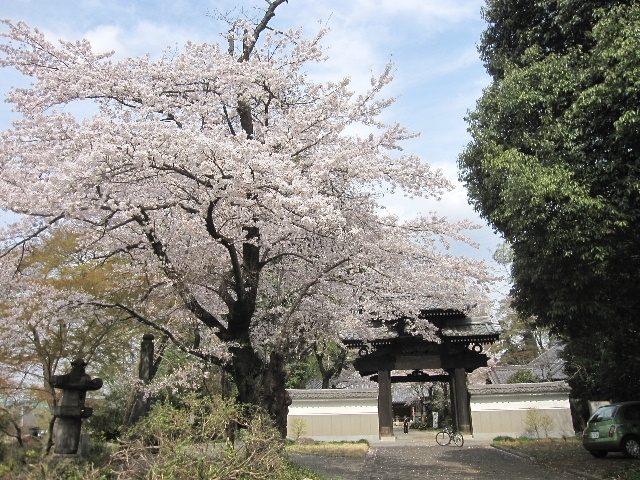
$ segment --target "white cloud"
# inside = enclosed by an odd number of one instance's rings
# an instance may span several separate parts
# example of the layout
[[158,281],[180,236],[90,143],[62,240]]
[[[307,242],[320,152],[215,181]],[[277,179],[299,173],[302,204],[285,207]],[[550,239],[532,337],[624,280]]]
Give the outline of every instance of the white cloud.
[[428,77],[447,75],[457,72],[468,67],[479,63],[478,53],[475,47],[468,48],[455,52],[455,54],[448,58],[443,59],[443,61],[435,63],[427,70],[424,71],[428,73]]
[[165,50],[176,48],[180,49],[189,41],[205,41],[192,32],[179,27],[142,20],[135,23],[125,30],[123,27],[114,25],[100,25],[86,32],[83,36],[91,42],[94,51],[101,52],[114,50],[116,59],[134,56],[139,56],[149,53],[154,58],[158,58]]
[[429,25],[433,27],[442,26],[442,22],[453,23],[479,15],[480,7],[485,2],[477,0],[382,0],[378,2],[371,2],[367,0],[358,0],[359,8],[366,12],[371,16],[400,15],[409,15],[418,22]]
[[116,52],[120,57],[127,50],[121,40],[122,30],[120,27],[113,25],[101,25],[92,29],[84,34],[83,37],[90,41],[93,51],[97,53],[102,53],[112,51]]

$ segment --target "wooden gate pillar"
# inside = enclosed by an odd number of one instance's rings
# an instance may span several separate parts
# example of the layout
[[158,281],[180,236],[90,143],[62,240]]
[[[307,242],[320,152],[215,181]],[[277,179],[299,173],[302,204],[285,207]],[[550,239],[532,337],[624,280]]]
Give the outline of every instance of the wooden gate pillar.
[[393,431],[393,415],[392,404],[391,381],[391,370],[378,370],[378,407],[379,433],[380,439],[388,439],[395,438]]
[[466,372],[464,368],[449,369],[450,376],[451,398],[453,410],[454,424],[460,433],[467,435],[471,435],[471,419],[469,397],[467,383]]

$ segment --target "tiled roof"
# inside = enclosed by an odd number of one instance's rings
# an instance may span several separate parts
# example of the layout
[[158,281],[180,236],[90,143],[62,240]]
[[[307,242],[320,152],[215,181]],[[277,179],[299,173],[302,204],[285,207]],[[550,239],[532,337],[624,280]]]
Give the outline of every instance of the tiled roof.
[[[295,393],[296,398],[303,398],[299,392],[316,392],[339,391],[354,391],[358,392],[367,391],[375,391],[377,396],[378,388],[378,383],[370,380],[366,377],[356,378],[340,380],[335,383],[336,388],[326,389],[321,389],[321,380],[315,380],[308,383],[306,389],[302,390],[288,390]],[[406,383],[395,383],[391,385],[392,402],[406,404],[410,403],[417,398],[416,394],[412,387],[412,384]],[[336,394],[333,396],[329,393],[321,393],[317,395],[326,398],[353,398],[346,394]],[[310,394],[311,397],[316,398],[314,394]]]
[[517,384],[501,384],[479,385],[469,385],[468,390],[471,395],[489,395],[513,393],[531,394],[546,393],[559,393],[570,392],[571,388],[565,381],[557,381],[555,382],[523,383]]
[[[477,317],[469,317],[460,312],[453,310],[444,310],[442,311],[424,311],[419,317],[427,320],[439,328],[439,336],[446,341],[484,344],[496,342],[502,330],[489,316]],[[421,335],[406,335],[402,334],[405,318],[392,321],[380,322],[380,327],[369,329],[369,335],[374,335],[374,338],[365,338],[361,332],[342,332],[339,338],[350,348],[358,348],[369,343],[378,343],[393,339],[399,339],[405,342],[423,340]]]
[[489,380],[492,384],[507,384],[511,376],[524,367],[521,366],[495,366],[491,367],[487,373]]
[[462,318],[449,319],[446,324],[440,331],[442,337],[454,342],[460,340],[469,341],[475,343],[479,343],[492,342],[498,339],[501,329],[498,324],[492,322],[490,317],[466,317]]
[[502,365],[491,367],[487,374],[490,382],[493,384],[507,384],[511,376],[518,371],[524,369],[529,370],[542,380],[558,381],[567,379],[567,375],[564,371],[564,361],[560,356],[565,347],[563,344],[557,344],[526,365]]
[[377,388],[375,389],[296,389],[287,389],[292,399],[307,399],[309,398],[318,399],[327,398],[325,399],[346,398],[377,398],[378,394]]

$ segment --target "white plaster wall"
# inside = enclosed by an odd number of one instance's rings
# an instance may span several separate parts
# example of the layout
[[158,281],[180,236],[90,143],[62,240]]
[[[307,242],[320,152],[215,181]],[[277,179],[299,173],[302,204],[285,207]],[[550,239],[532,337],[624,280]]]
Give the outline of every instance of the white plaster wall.
[[294,400],[289,407],[289,415],[323,415],[330,414],[334,415],[343,414],[377,414],[377,398],[371,399],[348,400],[340,399],[308,399]]
[[526,394],[515,394],[511,395],[490,395],[476,396],[472,397],[471,406],[471,411],[487,411],[498,410],[502,411],[509,410],[526,410],[531,408],[546,409],[554,409],[559,408],[566,409],[570,409],[569,399],[567,394],[548,394],[544,395]]
[[[532,409],[536,409],[541,415],[545,415],[551,418],[553,422],[552,429],[548,433],[548,437],[571,437],[575,435],[572,422],[569,399],[569,392],[517,393],[502,392],[493,394],[475,394],[471,391],[470,405],[472,420],[473,437],[480,439],[492,439],[498,436],[509,436],[513,437],[526,436],[535,436],[527,431],[527,413]],[[540,435],[544,436],[546,432],[540,431]]]
[[292,403],[289,407],[288,422],[288,437],[293,439],[297,435],[293,428],[295,420],[304,422],[306,430],[302,436],[312,438],[319,441],[356,441],[362,439],[373,440],[378,438],[378,421],[377,394],[373,395],[369,392],[361,398],[350,398],[346,395],[332,399],[334,392],[328,391],[317,391],[317,398],[309,398],[310,394],[305,391],[305,398],[296,398],[295,392],[292,396]]

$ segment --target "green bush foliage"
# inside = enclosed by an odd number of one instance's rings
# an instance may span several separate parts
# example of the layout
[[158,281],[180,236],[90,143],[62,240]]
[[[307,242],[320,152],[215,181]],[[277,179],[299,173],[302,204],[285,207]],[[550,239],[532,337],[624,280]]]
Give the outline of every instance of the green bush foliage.
[[268,415],[256,407],[241,405],[213,396],[187,395],[156,404],[148,416],[124,433],[118,444],[105,442],[103,437],[92,435],[89,458],[48,457],[40,460],[41,444],[33,441],[33,447],[22,448],[16,443],[3,444],[0,478],[16,480],[113,480],[117,479],[138,480],[174,479],[241,480],[247,479],[264,480],[318,480],[322,477],[290,461],[284,451],[285,444]]
[[547,414],[541,412],[536,408],[532,408],[527,411],[525,420],[526,430],[529,434],[534,434],[536,438],[541,438],[541,433],[544,433],[544,437],[548,437],[553,427],[553,419]]
[[98,436],[107,440],[116,440],[120,435],[122,426],[125,420],[125,414],[127,410],[129,397],[131,393],[129,385],[114,385],[101,401],[93,400],[88,402],[88,406],[93,407],[93,415],[82,425],[94,436]]
[[517,371],[509,378],[508,383],[512,384],[525,383],[540,383],[540,378],[529,369],[521,369]]
[[418,422],[410,424],[410,428],[419,430],[421,431],[430,430],[432,426],[433,425],[428,422]]
[[216,397],[203,398],[193,395],[183,398],[179,405],[163,403],[154,406],[149,416],[141,421],[128,431],[124,440],[124,447],[114,457],[118,470],[126,472],[126,478],[165,479],[198,478],[229,480],[249,478],[260,480],[290,478],[290,468],[284,454],[284,443],[268,416],[255,407],[242,406]]
[[23,448],[15,441],[8,442],[0,441],[0,479],[14,479],[19,478],[18,473],[22,471],[26,465],[36,462],[40,455],[41,451],[41,446],[39,441],[26,441]]
[[307,433],[307,426],[305,421],[301,419],[296,419],[291,422],[291,426],[290,428],[291,432],[296,440]]
[[72,480],[107,480],[111,476],[107,473],[101,472],[100,468],[96,467],[90,462],[86,461],[79,457],[75,458],[54,457],[47,462],[42,462],[33,468],[27,478],[30,480],[55,480],[59,479]]

